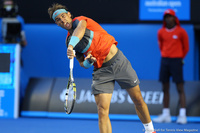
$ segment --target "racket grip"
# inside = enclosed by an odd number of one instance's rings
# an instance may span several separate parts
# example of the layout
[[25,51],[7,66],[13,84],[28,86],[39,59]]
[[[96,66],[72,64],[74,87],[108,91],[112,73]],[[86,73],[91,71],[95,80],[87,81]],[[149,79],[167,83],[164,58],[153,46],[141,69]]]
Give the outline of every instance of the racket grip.
[[69,68],[72,69],[74,65],[74,58],[73,58],[71,59],[70,60],[70,64]]
[[[69,67],[71,70],[74,66],[74,58],[72,58],[71,60],[70,58],[70,63]],[[75,56],[75,50],[73,50],[74,54]]]

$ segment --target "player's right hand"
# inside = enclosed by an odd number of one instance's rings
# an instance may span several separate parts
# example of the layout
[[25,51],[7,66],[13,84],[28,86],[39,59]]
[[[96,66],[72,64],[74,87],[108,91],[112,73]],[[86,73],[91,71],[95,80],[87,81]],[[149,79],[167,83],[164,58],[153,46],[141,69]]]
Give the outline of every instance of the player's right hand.
[[73,46],[71,45],[69,45],[67,49],[67,55],[69,59],[71,59],[75,57],[75,55],[73,51]]

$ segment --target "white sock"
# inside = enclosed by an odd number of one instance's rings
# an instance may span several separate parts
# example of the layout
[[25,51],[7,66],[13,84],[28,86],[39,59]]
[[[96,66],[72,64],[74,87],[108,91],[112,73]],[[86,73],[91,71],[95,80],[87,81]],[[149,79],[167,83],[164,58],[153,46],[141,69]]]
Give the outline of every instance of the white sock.
[[154,129],[152,121],[151,122],[144,124],[143,125],[145,129],[146,132],[144,133],[150,133],[154,131]]
[[170,109],[168,108],[163,108],[162,113],[162,114],[166,116],[170,116]]
[[180,108],[179,112],[179,116],[186,116],[186,108]]

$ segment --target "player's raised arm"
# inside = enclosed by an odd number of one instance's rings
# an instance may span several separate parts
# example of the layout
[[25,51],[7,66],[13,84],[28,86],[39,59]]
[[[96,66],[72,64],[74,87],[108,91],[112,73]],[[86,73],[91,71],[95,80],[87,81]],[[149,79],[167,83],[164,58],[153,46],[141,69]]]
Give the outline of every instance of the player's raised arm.
[[76,36],[77,37],[81,40],[83,37],[84,36],[87,24],[88,23],[84,20],[81,20],[78,25],[75,29],[72,35],[72,36]]
[[87,24],[88,23],[84,20],[81,20],[78,25],[73,32],[72,36],[69,43],[67,50],[67,55],[69,56],[69,60],[70,59],[74,57],[73,50],[73,49],[83,37],[84,36]]

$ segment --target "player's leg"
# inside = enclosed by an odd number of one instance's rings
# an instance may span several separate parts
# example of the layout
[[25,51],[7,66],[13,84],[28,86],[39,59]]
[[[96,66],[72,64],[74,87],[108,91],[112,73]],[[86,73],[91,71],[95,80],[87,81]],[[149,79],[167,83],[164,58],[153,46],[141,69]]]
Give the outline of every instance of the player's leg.
[[142,97],[139,85],[136,86],[130,89],[126,89],[129,95],[134,103],[136,111],[138,115],[138,116],[142,122],[143,123],[147,123],[151,122],[151,120],[148,108]]
[[150,118],[150,116],[147,105],[146,104],[143,99],[139,86],[140,81],[139,80],[135,71],[132,67],[131,63],[128,60],[123,54],[120,50],[118,53],[117,62],[114,66],[113,64],[113,70],[115,73],[115,79],[122,89],[126,89],[135,105],[136,111],[145,128],[146,132],[144,133],[152,133],[154,132],[154,128]]
[[129,95],[134,103],[136,111],[138,115],[138,116],[142,122],[144,126],[145,130],[145,133],[155,133],[154,130],[154,129],[150,116],[148,108],[142,97],[139,85],[138,85],[134,87],[133,87],[130,89],[126,89]]
[[100,133],[112,133],[112,129],[111,124],[109,117],[109,113],[110,103],[112,96],[112,94],[110,93],[101,93],[103,94],[99,94],[95,95],[95,100],[97,105],[98,115],[99,127]]
[[97,105],[98,114],[99,118],[99,127],[100,133],[111,133],[112,131],[111,125],[109,117],[109,111],[111,99],[114,88],[114,83],[113,76],[110,70],[112,69],[111,67],[107,66],[108,67],[103,67],[98,69],[94,69],[93,74],[92,91],[93,89],[92,93],[94,94],[96,103]]

